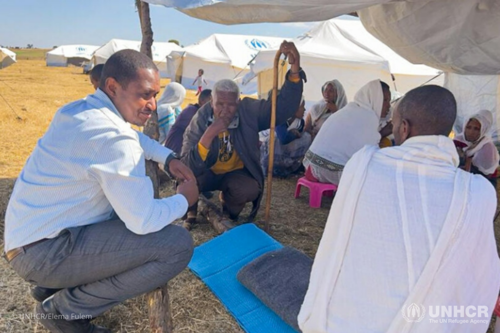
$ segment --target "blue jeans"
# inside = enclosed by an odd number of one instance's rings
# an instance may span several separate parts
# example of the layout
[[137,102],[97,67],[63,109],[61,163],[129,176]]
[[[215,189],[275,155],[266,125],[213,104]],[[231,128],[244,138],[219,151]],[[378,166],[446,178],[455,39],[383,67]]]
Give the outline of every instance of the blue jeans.
[[162,286],[182,271],[190,261],[193,251],[192,239],[188,231],[179,226],[170,225],[157,232],[144,235],[137,235],[128,230],[121,220],[112,220],[81,227],[65,229],[55,238],[46,240],[24,250],[24,252],[13,259],[10,264],[17,273],[27,281],[42,287],[63,289],[54,295],[54,304],[61,314],[69,316],[76,314],[95,317],[116,305],[126,300],[148,292]]

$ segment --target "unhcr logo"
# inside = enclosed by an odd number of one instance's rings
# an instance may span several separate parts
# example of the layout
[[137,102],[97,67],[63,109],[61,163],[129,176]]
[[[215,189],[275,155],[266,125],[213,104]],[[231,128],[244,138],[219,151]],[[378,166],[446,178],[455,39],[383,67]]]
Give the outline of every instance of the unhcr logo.
[[423,305],[419,305],[415,303],[411,303],[408,307],[402,309],[402,314],[404,318],[407,322],[418,322],[422,321],[425,315],[425,308]]
[[245,39],[245,43],[250,49],[257,50],[266,49],[270,47],[270,44],[264,41],[256,39],[250,39],[252,40],[247,39],[246,41]]

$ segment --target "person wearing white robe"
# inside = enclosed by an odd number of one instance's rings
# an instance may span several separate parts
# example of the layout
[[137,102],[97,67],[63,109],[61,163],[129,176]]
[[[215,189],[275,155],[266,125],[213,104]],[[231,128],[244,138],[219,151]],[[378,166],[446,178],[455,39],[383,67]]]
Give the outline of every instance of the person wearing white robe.
[[305,131],[310,133],[313,139],[317,134],[324,123],[330,116],[347,105],[348,101],[343,86],[338,80],[327,81],[321,88],[323,99],[313,105],[306,115],[305,124]]
[[455,140],[462,144],[463,147],[456,147],[464,158],[464,169],[476,174],[481,174],[487,178],[496,187],[496,175],[494,175],[499,165],[499,155],[496,147],[492,140],[490,132],[493,122],[493,118],[492,113],[488,110],[482,110],[469,118],[464,124],[462,133],[456,136]]
[[367,144],[378,144],[381,138],[379,130],[380,119],[386,116],[390,108],[390,91],[388,85],[378,80],[372,80],[359,90],[354,97],[354,101],[349,103],[345,107],[331,115],[324,123],[305,156],[303,163],[305,168],[309,168],[314,178],[323,183],[338,184],[342,173],[342,169],[353,154]]
[[167,85],[161,97],[157,103],[157,107],[159,131],[159,137],[158,141],[163,145],[167,137],[169,131],[175,122],[175,120],[182,110],[181,107],[186,95],[186,90],[181,84],[174,82]]
[[[436,86],[424,86],[410,91],[398,105],[393,116],[395,142],[399,146],[380,149],[376,146],[366,146],[352,157],[345,167],[312,268],[308,289],[298,317],[298,323],[303,333],[334,333],[338,332],[361,333],[430,333],[452,332],[465,333],[486,332],[500,287],[500,265],[493,230],[493,217],[496,207],[496,193],[484,177],[468,173],[458,168],[458,156],[452,140],[448,138],[456,115],[456,103],[452,94],[446,89]],[[487,307],[487,313],[471,318],[452,318],[483,320],[478,324],[432,323],[430,315],[430,306]]]

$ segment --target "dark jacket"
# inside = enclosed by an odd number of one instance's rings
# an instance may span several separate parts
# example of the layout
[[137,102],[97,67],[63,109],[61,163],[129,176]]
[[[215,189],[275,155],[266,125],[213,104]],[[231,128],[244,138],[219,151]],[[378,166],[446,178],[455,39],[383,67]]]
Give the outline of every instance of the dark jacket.
[[[271,110],[271,100],[258,100],[250,98],[244,98],[239,102],[237,113],[239,117],[239,124],[237,128],[229,129],[230,134],[234,141],[234,147],[249,173],[256,179],[260,187],[260,195],[255,202],[250,218],[254,218],[259,207],[264,185],[264,175],[260,165],[259,132],[270,128]],[[196,177],[208,170],[216,163],[219,152],[219,140],[212,141],[206,161],[202,161],[197,148],[199,140],[208,127],[209,119],[213,114],[212,104],[206,103],[196,114],[185,131],[182,150],[182,161],[190,167]],[[295,83],[286,80],[278,96],[277,102],[276,121],[277,125],[285,123],[288,118],[292,117],[298,108],[301,100],[303,89],[303,82]]]
[[191,104],[187,107],[180,113],[171,129],[169,131],[164,145],[178,154],[181,154],[182,145],[183,141],[183,137],[184,133],[190,122],[200,107],[198,104]]

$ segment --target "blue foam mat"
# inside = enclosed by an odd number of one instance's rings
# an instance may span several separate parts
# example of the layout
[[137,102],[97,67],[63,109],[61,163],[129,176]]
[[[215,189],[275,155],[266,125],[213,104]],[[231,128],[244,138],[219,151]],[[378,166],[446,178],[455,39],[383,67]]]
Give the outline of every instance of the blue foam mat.
[[254,259],[267,252],[282,248],[282,245],[268,235],[254,224],[243,224],[195,248],[193,257],[188,266],[212,291],[221,301],[229,312],[233,315],[245,332],[252,333],[295,333],[296,331],[275,314],[237,280],[236,276],[239,270]]

